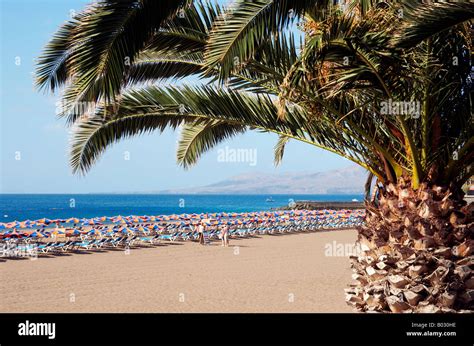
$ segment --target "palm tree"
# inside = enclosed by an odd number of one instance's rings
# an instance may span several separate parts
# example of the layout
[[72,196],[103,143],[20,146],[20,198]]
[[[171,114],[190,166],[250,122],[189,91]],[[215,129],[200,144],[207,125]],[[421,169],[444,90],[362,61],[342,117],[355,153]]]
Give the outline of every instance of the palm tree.
[[[102,0],[86,9],[61,27],[48,44],[38,63],[37,86],[55,91],[64,87],[62,116],[72,125],[71,167],[78,174],[87,172],[105,149],[122,138],[182,126],[177,155],[178,163],[189,168],[208,150],[224,140],[250,130],[275,133],[280,137],[275,147],[275,162],[281,161],[288,140],[298,140],[345,157],[368,170],[369,176],[366,186],[366,224],[358,230],[358,242],[363,252],[352,260],[354,284],[347,290],[347,301],[361,311],[457,311],[474,309],[473,255],[474,243],[473,208],[465,205],[461,186],[473,173],[473,126],[471,114],[471,57],[473,4],[468,2],[415,5],[371,0],[337,1],[311,0],[298,1],[274,0],[236,1],[226,9],[213,2],[124,0],[120,1]],[[191,76],[204,80],[206,84],[174,86],[163,83]]]

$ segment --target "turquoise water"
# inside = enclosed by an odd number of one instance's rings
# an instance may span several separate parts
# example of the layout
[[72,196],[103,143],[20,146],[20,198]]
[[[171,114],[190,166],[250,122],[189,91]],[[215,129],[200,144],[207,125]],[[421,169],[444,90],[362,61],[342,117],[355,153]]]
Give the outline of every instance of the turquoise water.
[[[363,195],[223,195],[166,195],[144,194],[9,194],[0,194],[0,222],[7,222],[17,220],[34,220],[42,218],[59,219],[72,217],[89,218],[101,216],[132,215],[157,215],[191,213],[220,212],[244,212],[268,210],[272,208],[286,205],[292,200],[341,201],[350,201],[354,199],[363,200]],[[270,196],[274,202],[266,201]]]

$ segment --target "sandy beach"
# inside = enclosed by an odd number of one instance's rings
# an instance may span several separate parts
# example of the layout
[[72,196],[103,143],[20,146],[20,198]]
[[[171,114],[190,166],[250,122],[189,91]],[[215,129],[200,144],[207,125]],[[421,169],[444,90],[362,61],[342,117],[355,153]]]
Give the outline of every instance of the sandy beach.
[[334,230],[311,233],[278,235],[266,235],[250,238],[231,240],[230,248],[223,248],[217,241],[205,247],[193,242],[167,243],[149,248],[132,248],[128,254],[123,250],[93,251],[32,259],[0,260],[0,312],[352,312],[351,308],[344,303],[344,288],[352,280],[348,257],[325,257],[325,246],[334,242],[345,244],[354,243],[356,236],[355,230]]

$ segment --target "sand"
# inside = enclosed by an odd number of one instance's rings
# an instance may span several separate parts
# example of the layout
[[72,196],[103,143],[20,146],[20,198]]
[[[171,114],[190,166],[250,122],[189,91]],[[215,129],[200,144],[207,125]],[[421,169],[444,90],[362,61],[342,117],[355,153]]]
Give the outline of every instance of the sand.
[[344,288],[352,281],[348,257],[325,256],[326,244],[346,244],[355,242],[356,232],[352,230],[280,235],[265,235],[252,238],[232,240],[229,248],[222,248],[218,242],[204,247],[194,242],[168,243],[151,248],[132,248],[127,255],[123,249],[69,254],[32,259],[0,260],[0,312],[353,312],[344,302]]

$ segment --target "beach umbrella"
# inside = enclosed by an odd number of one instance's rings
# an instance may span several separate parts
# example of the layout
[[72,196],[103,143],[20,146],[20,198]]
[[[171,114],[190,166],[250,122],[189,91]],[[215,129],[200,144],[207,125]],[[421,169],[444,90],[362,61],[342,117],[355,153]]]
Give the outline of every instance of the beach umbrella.
[[124,227],[120,229],[120,232],[124,234],[132,234],[135,232],[130,228]]
[[70,230],[66,231],[66,235],[69,236],[77,236],[81,234],[81,232],[79,230],[75,229],[74,230]]
[[33,222],[30,220],[26,220],[20,223],[21,226],[19,227],[24,228],[29,228],[33,227]]
[[101,224],[98,220],[94,219],[89,219],[82,223],[84,225],[101,225]]
[[41,238],[45,237],[41,232],[35,231],[30,233],[29,233],[28,237],[35,238]]
[[119,216],[113,217],[112,220],[113,223],[122,223],[123,220],[124,222],[124,218],[120,215]]
[[18,233],[22,236],[20,237],[28,237],[30,233],[31,232],[25,231],[24,232],[20,232]]
[[88,233],[86,234],[91,235],[99,235],[102,233],[98,230],[96,229],[92,229],[86,232]]
[[51,235],[57,236],[58,235],[65,235],[66,231],[65,233],[65,229],[59,228],[55,229],[51,232]]
[[16,231],[8,231],[4,233],[4,236],[8,238],[21,238],[22,236],[21,234]]
[[51,230],[47,230],[43,229],[40,231],[45,237],[49,237],[51,234]]

